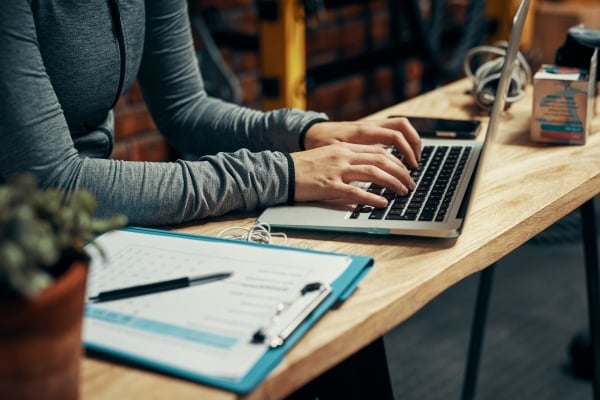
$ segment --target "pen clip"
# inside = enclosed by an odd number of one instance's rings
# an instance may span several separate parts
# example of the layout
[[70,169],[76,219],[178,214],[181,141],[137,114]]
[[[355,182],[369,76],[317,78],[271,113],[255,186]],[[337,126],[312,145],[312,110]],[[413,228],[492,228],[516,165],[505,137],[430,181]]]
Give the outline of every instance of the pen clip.
[[[268,324],[258,329],[254,334],[251,340],[251,343],[261,344],[268,340],[270,348],[275,348],[284,344],[287,339],[300,325],[322,302],[331,292],[332,288],[328,285],[317,282],[306,284],[301,290],[300,293],[295,299],[288,303],[280,303],[275,313]],[[317,292],[314,298],[311,299],[309,303],[300,310],[296,316],[274,334],[269,332],[274,329],[274,326],[283,312],[290,309],[296,303],[305,298],[310,293]]]

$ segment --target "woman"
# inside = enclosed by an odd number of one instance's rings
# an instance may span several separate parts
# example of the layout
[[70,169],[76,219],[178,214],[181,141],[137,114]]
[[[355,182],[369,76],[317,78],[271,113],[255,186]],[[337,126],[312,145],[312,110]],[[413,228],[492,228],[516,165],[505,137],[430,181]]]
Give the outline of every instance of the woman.
[[[402,151],[409,166],[416,166],[420,155],[420,138],[405,119],[392,119],[375,122],[329,122],[324,114],[288,109],[260,112],[207,97],[197,64],[189,24],[186,0],[94,0],[82,2],[65,0],[13,0],[0,2],[0,176],[3,181],[22,171],[34,172],[42,186],[72,190],[85,187],[97,197],[99,216],[124,213],[134,225],[174,224],[223,214],[233,210],[253,210],[274,204],[340,198],[376,206],[386,205],[386,199],[348,185],[351,180],[374,181],[402,194],[414,186],[405,166],[375,143],[393,145]],[[135,79],[139,80],[146,103],[159,130],[175,148],[198,155],[198,160],[167,163],[131,162],[108,159],[113,145],[113,106]]]

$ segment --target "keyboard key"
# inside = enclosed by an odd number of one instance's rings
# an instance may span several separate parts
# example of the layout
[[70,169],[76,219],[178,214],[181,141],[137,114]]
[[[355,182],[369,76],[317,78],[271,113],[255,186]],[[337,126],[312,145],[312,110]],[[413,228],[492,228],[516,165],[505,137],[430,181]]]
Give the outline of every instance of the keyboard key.
[[[388,206],[384,208],[375,208],[362,205],[358,205],[349,218],[357,219],[362,214],[369,214],[369,219],[380,220],[384,218],[390,220],[400,220],[443,221],[446,217],[452,198],[459,184],[471,150],[469,146],[424,146],[421,153],[421,159],[419,167],[410,171],[411,178],[417,183],[417,188],[407,195],[399,196],[395,193],[378,185],[371,184],[367,190],[384,197],[388,200]],[[402,155],[395,149],[392,153],[402,160]]]

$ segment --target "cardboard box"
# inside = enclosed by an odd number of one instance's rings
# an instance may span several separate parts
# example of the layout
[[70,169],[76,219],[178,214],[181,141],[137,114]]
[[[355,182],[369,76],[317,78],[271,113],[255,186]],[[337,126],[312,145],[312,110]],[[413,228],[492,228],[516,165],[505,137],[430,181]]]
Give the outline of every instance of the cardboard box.
[[596,68],[598,51],[595,51],[590,64],[590,69],[583,69],[544,64],[534,76],[533,91],[533,112],[530,133],[531,140],[537,142],[578,145],[585,144],[588,135],[591,128],[591,120],[593,116],[596,90]]

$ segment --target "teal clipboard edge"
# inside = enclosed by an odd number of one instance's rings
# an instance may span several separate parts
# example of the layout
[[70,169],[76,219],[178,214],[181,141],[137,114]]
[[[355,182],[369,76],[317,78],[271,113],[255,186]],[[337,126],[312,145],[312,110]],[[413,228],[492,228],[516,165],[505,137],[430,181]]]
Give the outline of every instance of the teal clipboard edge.
[[[149,358],[139,357],[107,347],[84,341],[83,344],[86,349],[117,358],[160,372],[210,386],[240,394],[245,394],[257,387],[282,360],[287,353],[328,310],[346,300],[356,289],[359,283],[367,274],[374,265],[373,257],[351,255],[342,253],[336,253],[271,244],[267,246],[289,251],[297,251],[314,253],[343,255],[350,258],[351,262],[343,274],[331,284],[332,292],[301,324],[286,340],[284,344],[277,348],[270,348],[265,354],[242,379],[235,381],[211,376],[157,362]],[[155,235],[182,237],[202,241],[217,241],[233,243],[240,245],[265,246],[265,244],[213,237],[181,232],[175,232],[151,228],[131,227],[125,227],[120,230]]]

